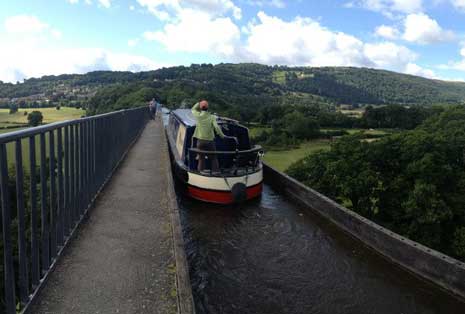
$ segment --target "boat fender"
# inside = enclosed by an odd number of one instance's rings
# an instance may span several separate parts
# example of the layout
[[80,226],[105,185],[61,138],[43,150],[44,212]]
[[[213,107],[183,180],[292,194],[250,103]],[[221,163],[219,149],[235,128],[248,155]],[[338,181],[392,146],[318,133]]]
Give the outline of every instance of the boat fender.
[[243,202],[247,200],[247,188],[245,184],[243,183],[235,183],[231,190],[234,202],[238,203]]

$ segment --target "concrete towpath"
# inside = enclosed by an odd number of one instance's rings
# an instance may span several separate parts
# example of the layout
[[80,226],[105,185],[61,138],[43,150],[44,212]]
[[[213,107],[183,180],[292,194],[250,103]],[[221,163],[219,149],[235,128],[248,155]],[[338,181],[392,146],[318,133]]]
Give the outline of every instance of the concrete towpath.
[[[171,179],[167,174],[169,163],[166,141],[160,119],[149,123],[120,166],[90,212],[88,220],[83,224],[60,260],[34,305],[30,309],[29,313],[48,314],[133,313],[192,313],[190,292],[183,286],[179,292],[179,275],[185,282],[187,273],[185,264],[179,257],[182,250],[179,222],[173,199]],[[179,303],[180,292],[184,299],[184,311]]]

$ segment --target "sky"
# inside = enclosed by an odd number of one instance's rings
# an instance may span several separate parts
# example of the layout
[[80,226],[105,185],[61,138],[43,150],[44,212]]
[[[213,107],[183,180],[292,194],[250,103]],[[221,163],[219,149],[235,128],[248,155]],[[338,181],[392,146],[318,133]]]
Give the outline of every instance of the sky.
[[151,70],[166,66],[187,65],[194,63],[253,62],[271,65],[310,66],[354,66],[384,69],[442,80],[465,81],[465,0],[200,0],[6,0],[0,2],[0,80],[4,82],[20,82],[27,78],[68,73],[84,73],[97,70],[138,71]]

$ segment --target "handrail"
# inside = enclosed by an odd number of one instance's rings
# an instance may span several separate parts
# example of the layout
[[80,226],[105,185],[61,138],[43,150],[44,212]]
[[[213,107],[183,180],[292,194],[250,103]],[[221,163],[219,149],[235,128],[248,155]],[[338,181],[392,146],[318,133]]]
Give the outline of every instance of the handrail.
[[[251,149],[246,150],[224,151],[209,151],[203,150],[196,148],[190,148],[188,151],[188,164],[190,170],[195,171],[192,167],[190,161],[193,155],[220,156],[231,156],[228,158],[232,158],[232,163],[231,167],[220,167],[221,174],[226,169],[232,170],[237,173],[240,169],[245,169],[247,174],[250,167],[254,170],[259,166],[260,154],[263,150],[261,146],[256,145]],[[241,157],[245,155],[254,155],[253,159],[247,160],[247,157]],[[210,173],[212,173],[213,168],[210,168]]]
[[[82,221],[98,195],[109,179],[118,165],[149,119],[149,110],[146,106],[54,123],[0,135],[0,189],[2,233],[0,239],[3,244],[2,258],[3,276],[0,280],[0,313],[13,314],[26,311],[47,279],[57,260]],[[28,182],[29,189],[24,188]]]
[[258,153],[264,149],[259,145],[255,145],[254,148],[248,150],[224,151],[209,151],[201,150],[197,148],[190,148],[189,151],[193,153],[211,155],[238,155],[247,154]]
[[135,110],[139,110],[146,107],[140,107],[128,109],[124,109],[112,112],[91,116],[70,120],[66,120],[38,126],[34,127],[30,127],[26,129],[0,134],[0,144],[11,142],[17,139],[48,132],[62,127],[79,124],[86,121],[91,121],[107,117],[124,113],[128,113]]

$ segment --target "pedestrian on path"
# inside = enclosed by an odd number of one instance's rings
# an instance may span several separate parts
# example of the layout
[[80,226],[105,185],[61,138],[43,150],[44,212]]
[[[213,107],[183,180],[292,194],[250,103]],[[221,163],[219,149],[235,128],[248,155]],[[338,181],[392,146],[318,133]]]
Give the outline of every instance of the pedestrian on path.
[[150,117],[153,121],[154,120],[156,116],[157,104],[154,98],[149,102],[149,105]]

